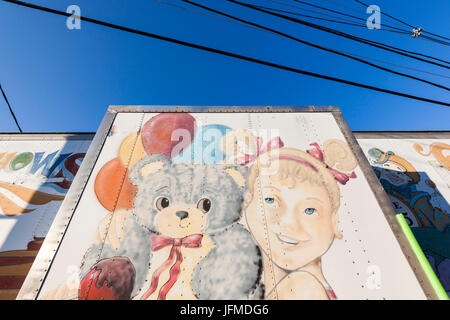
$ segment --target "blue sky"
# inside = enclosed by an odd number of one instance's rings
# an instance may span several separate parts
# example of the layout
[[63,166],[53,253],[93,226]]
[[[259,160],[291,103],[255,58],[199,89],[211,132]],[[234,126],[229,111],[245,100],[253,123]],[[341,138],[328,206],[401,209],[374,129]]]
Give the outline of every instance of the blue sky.
[[[450,130],[450,108],[399,97],[296,74],[119,31],[83,22],[80,30],[67,30],[66,18],[6,3],[0,2],[0,80],[25,132],[71,132],[96,131],[108,105],[334,105],[340,107],[352,130]],[[448,102],[450,97],[447,91],[381,71],[343,57],[314,49],[284,38],[224,21],[182,10],[154,0],[69,0],[28,1],[63,11],[71,4],[79,5],[82,15],[240,54],[384,88]],[[237,6],[224,0],[197,0],[202,3],[230,13],[283,31],[315,43],[383,60],[450,76],[448,70],[403,57],[261,13]],[[422,26],[430,31],[450,37],[448,16],[450,0],[417,1],[395,0],[372,0],[369,4],[377,4],[381,9],[414,25]],[[449,60],[450,47],[384,31],[327,23],[317,22],[356,35]],[[0,132],[15,132],[16,128],[4,101],[0,99]],[[398,70],[450,86],[450,79],[404,70]],[[358,15],[326,0],[308,0],[309,2]],[[365,18],[364,7],[351,0],[334,0],[360,11],[360,16]],[[267,0],[249,0],[246,2],[275,7],[274,3]],[[382,15],[382,21],[398,27],[403,27]],[[181,0],[165,0],[188,8]],[[300,7],[293,0],[279,0]]]

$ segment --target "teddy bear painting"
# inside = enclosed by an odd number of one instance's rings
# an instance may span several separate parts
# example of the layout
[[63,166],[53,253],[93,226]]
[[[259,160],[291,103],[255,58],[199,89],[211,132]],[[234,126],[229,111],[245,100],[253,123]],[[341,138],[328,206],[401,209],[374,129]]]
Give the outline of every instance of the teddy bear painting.
[[388,220],[389,208],[380,207],[381,189],[371,185],[364,172],[370,169],[367,165],[360,167],[356,147],[348,143],[339,120],[333,112],[316,110],[268,113],[255,109],[245,113],[234,109],[189,113],[177,107],[175,112],[158,113],[140,107],[117,113],[107,119],[112,126],[107,135],[98,136],[91,153],[96,156],[95,161],[84,162],[79,187],[65,203],[66,207],[56,225],[56,231],[66,230],[64,234],[57,233],[44,253],[58,250],[52,261],[42,258],[41,265],[49,268],[42,279],[36,295],[37,299],[122,300],[292,300],[382,299],[424,299],[426,295],[395,236]]
[[149,155],[140,161],[130,170],[129,179],[137,189],[132,210],[116,211],[111,219],[104,221],[110,229],[123,228],[113,240],[94,243],[85,254],[81,268],[82,279],[79,290],[79,299],[230,299],[261,299],[264,295],[264,289],[261,283],[262,264],[260,250],[247,230],[237,222],[241,217],[241,209],[247,174],[247,168],[242,166],[181,163],[173,163],[165,154]]

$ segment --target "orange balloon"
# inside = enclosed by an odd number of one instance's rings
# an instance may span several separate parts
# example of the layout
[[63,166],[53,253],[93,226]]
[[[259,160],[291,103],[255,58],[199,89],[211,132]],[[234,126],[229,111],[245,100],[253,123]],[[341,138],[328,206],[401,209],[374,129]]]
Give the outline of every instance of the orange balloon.
[[132,209],[134,198],[137,192],[137,188],[132,184],[128,177],[128,171],[122,164],[119,158],[115,158],[104,165],[97,175],[94,185],[94,190],[98,200],[108,211],[113,211],[117,209]]

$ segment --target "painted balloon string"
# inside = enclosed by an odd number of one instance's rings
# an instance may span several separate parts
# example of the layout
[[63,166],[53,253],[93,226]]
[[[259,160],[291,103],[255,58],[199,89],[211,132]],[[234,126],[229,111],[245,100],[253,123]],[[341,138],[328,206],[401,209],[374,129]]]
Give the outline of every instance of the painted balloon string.
[[279,136],[272,139],[264,146],[263,145],[263,138],[261,137],[256,137],[257,146],[257,150],[255,154],[245,154],[237,156],[236,160],[237,164],[242,165],[240,166],[245,166],[253,162],[262,154],[272,150],[282,148],[284,145],[284,143]]

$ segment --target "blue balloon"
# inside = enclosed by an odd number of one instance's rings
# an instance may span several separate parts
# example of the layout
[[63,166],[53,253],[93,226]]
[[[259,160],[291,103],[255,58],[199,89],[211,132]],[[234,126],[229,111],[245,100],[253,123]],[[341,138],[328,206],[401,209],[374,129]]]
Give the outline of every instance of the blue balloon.
[[196,131],[195,136],[190,146],[171,160],[176,163],[186,162],[213,164],[222,162],[225,158],[225,155],[222,151],[220,143],[223,136],[232,130],[230,127],[218,124],[209,124],[201,127]]

